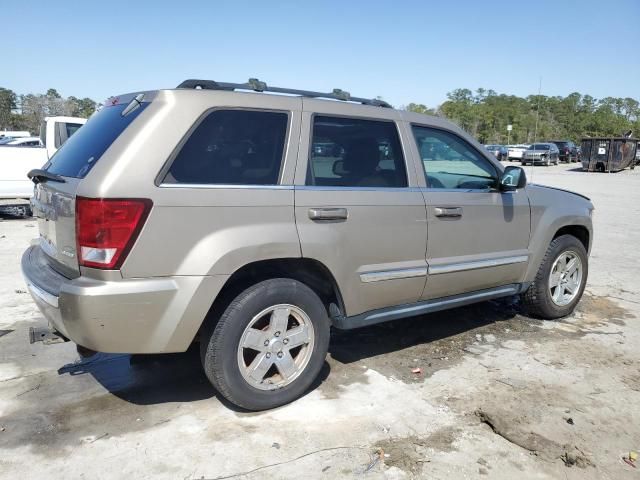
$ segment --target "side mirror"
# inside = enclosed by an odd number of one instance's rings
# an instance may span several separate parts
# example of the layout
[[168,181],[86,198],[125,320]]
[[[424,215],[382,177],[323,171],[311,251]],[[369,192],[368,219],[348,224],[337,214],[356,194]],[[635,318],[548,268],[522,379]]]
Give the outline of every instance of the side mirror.
[[503,191],[512,191],[523,188],[525,187],[527,182],[526,177],[525,171],[521,167],[513,166],[507,166],[504,171],[500,179],[500,189]]
[[342,160],[337,160],[333,163],[332,170],[333,174],[338,175],[336,176],[342,177],[349,173],[344,169],[344,161]]

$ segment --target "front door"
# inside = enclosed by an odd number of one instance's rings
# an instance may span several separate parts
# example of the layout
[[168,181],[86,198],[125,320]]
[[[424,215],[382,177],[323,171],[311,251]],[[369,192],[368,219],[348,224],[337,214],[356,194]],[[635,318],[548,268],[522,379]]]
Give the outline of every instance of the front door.
[[[312,137],[309,145],[304,186],[295,186],[295,213],[303,257],[314,259],[326,265],[334,276],[344,299],[346,314],[350,316],[382,307],[414,302],[419,299],[424,287],[427,270],[425,257],[426,243],[426,212],[423,196],[419,188],[409,188],[405,158],[395,121],[332,116],[326,113],[306,117]],[[298,161],[298,169],[306,163]]]
[[497,189],[499,172],[495,165],[459,135],[445,130],[414,125],[412,129],[426,178],[425,198],[427,207],[428,231],[427,261],[429,266],[429,275],[422,298],[429,299],[476,291],[521,282],[524,275],[528,260],[528,248],[530,233],[530,208],[526,191],[501,192]]

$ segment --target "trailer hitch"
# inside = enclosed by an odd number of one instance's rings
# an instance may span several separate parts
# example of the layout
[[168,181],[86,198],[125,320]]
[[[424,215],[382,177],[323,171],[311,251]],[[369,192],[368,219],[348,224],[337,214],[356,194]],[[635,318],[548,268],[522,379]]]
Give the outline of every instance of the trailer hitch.
[[68,339],[56,331],[51,329],[47,327],[29,327],[29,336],[30,344],[33,344],[37,342],[43,342],[43,344],[48,345],[70,341]]

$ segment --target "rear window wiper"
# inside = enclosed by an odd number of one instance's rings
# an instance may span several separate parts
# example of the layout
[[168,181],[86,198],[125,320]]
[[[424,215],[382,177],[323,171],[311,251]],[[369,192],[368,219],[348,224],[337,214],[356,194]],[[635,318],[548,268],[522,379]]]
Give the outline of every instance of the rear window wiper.
[[41,169],[33,169],[26,175],[36,184],[37,184],[47,180],[63,183],[66,183],[66,180],[60,176]]

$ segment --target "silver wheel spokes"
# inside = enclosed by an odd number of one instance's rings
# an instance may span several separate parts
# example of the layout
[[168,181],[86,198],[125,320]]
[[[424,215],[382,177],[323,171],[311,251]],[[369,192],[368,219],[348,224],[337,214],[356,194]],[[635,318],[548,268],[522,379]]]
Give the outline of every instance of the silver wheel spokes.
[[313,349],[314,335],[313,326],[305,312],[293,305],[282,304],[270,307],[255,315],[242,335],[238,349],[238,362],[242,376],[253,387],[264,390],[270,390],[284,387],[295,380],[306,367],[310,359]]
[[577,295],[581,287],[583,272],[582,262],[579,256],[573,251],[566,251],[559,255],[553,264],[549,278],[549,289],[552,300],[557,306],[563,306],[567,305],[573,301]]

